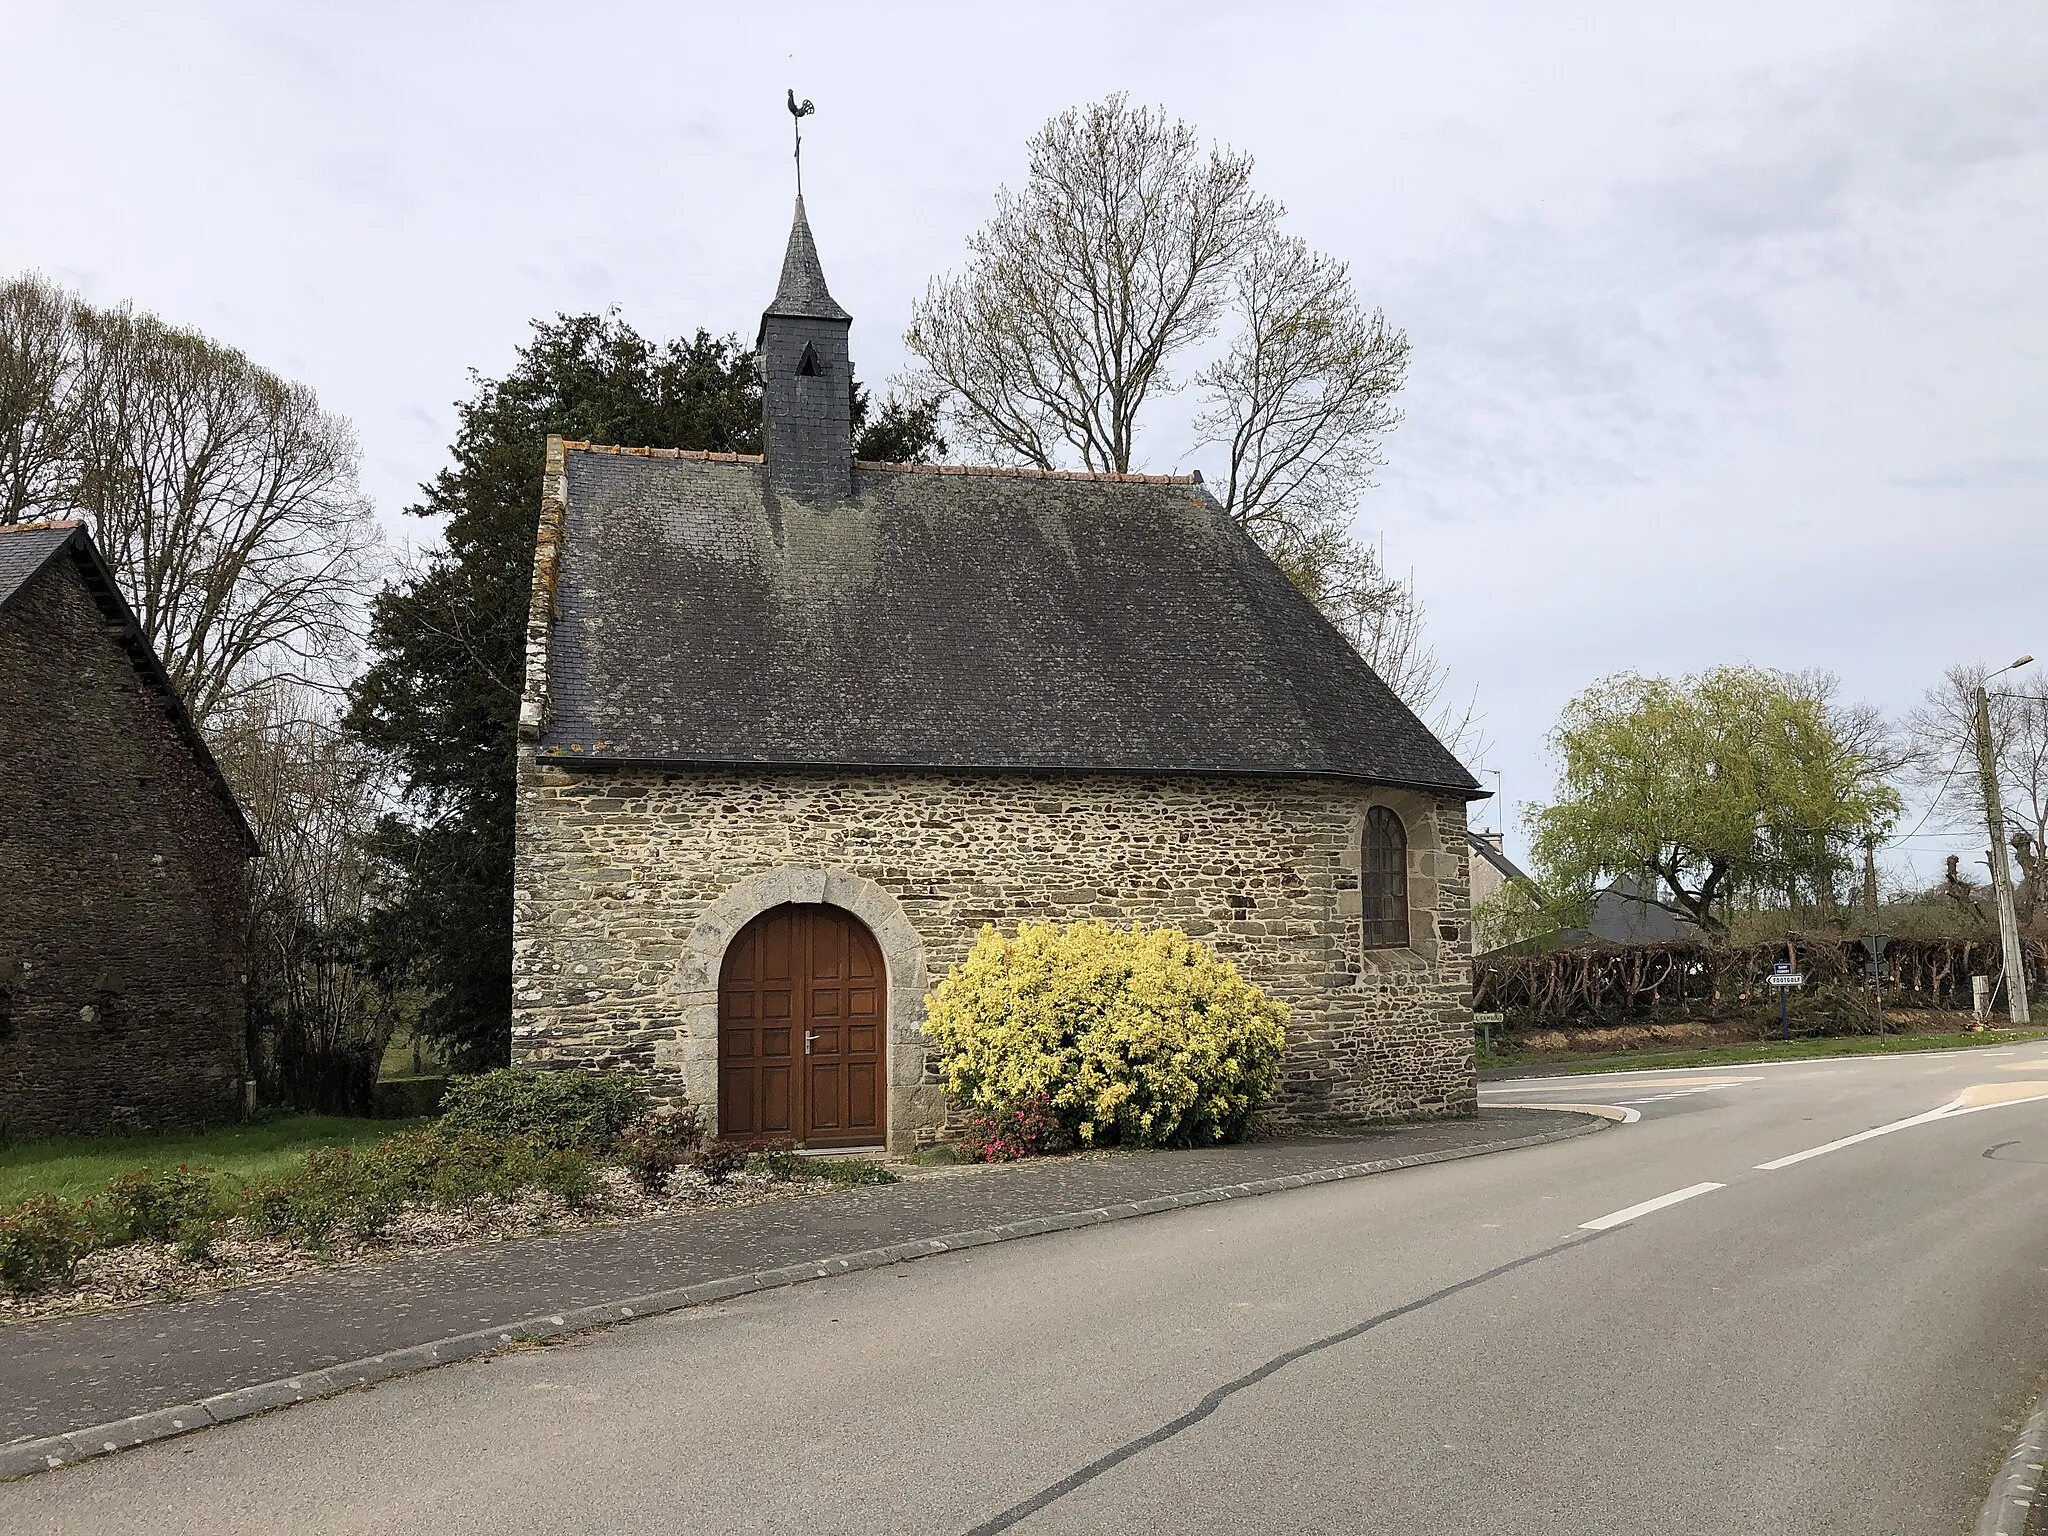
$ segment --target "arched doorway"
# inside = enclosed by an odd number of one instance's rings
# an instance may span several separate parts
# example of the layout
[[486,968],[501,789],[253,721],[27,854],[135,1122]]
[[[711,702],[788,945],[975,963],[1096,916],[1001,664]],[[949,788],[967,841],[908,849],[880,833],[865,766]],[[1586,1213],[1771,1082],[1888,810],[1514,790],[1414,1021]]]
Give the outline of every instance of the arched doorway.
[[737,1140],[789,1138],[809,1147],[878,1146],[886,1139],[882,1057],[886,1011],[885,970],[879,946],[866,925],[844,909],[820,904],[784,904],[759,914],[737,935],[726,951],[720,974],[718,1135]]

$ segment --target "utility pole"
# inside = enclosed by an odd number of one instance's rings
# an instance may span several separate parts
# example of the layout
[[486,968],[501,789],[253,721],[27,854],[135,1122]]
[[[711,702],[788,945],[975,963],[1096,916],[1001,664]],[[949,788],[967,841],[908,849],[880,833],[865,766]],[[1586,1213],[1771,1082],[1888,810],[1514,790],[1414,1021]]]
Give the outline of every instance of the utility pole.
[[1991,844],[1990,861],[1997,906],[2008,998],[2009,1019],[2016,1025],[2030,1024],[2025,957],[2020,941],[2011,878],[2001,795],[1990,723],[1987,683],[1991,678],[2032,662],[2032,656],[2023,656],[2007,667],[1987,675],[1976,691],[1976,731],[1981,783]]

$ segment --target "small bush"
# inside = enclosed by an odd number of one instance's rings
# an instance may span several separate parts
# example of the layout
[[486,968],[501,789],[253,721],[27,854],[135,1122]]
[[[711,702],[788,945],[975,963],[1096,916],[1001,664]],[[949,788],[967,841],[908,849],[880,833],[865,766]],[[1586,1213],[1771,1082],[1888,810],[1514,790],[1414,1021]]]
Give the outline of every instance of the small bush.
[[588,1154],[575,1149],[550,1149],[541,1149],[537,1156],[531,1181],[533,1185],[557,1196],[571,1209],[582,1209],[596,1202],[599,1192],[595,1164]]
[[93,1247],[93,1228],[87,1213],[56,1196],[41,1193],[0,1214],[0,1283],[16,1294],[29,1295],[70,1281],[80,1258]]
[[442,1124],[454,1131],[468,1131],[501,1138],[525,1138],[551,1148],[606,1154],[614,1149],[623,1130],[646,1115],[650,1102],[640,1079],[624,1074],[565,1069],[509,1068],[450,1080],[443,1099]]
[[851,1158],[826,1158],[812,1161],[805,1170],[807,1175],[839,1185],[856,1186],[893,1184],[899,1181],[898,1175],[880,1163],[869,1159]]
[[363,1239],[381,1232],[404,1204],[404,1192],[387,1170],[373,1165],[344,1146],[310,1150],[296,1172],[258,1184],[245,1197],[242,1214],[249,1227],[263,1235],[288,1238],[308,1247],[324,1247],[339,1229]]
[[666,1193],[672,1176],[704,1142],[705,1128],[693,1106],[673,1114],[648,1116],[628,1127],[619,1138],[618,1154],[621,1163],[645,1191],[656,1196]]
[[200,1264],[209,1262],[213,1255],[213,1246],[218,1237],[220,1228],[218,1219],[213,1217],[199,1218],[195,1217],[181,1224],[176,1234],[175,1249],[177,1256],[186,1262]]
[[137,1241],[169,1241],[189,1222],[201,1220],[210,1221],[217,1213],[218,1200],[210,1167],[181,1164],[169,1169],[140,1169],[111,1181],[101,1200],[119,1221],[127,1239]]
[[1177,930],[1117,929],[1096,921],[1063,927],[1025,923],[1013,938],[985,927],[968,957],[937,986],[929,1002],[925,1031],[939,1044],[948,1088],[972,1110],[1004,1111],[1045,1098],[1080,1143],[1154,1147],[1240,1139],[1275,1086],[1285,1042],[1286,1009],[1243,980],[1232,963]]
[[791,1182],[806,1176],[811,1170],[808,1160],[797,1151],[794,1142],[785,1139],[769,1143],[759,1148],[750,1159],[752,1168],[772,1182],[780,1183]]
[[403,1133],[378,1142],[369,1152],[383,1178],[413,1203],[454,1209],[487,1197],[504,1199],[537,1182],[539,1164],[546,1150],[527,1139],[495,1136],[472,1130],[449,1129],[444,1125]]
[[995,1109],[970,1109],[962,1115],[958,1129],[958,1141],[972,1162],[1002,1162],[1069,1151],[1075,1142],[1048,1094],[1038,1094],[1019,1104]]
[[744,1147],[730,1142],[712,1142],[700,1149],[692,1160],[693,1167],[712,1185],[721,1185],[728,1182],[746,1168],[750,1155]]

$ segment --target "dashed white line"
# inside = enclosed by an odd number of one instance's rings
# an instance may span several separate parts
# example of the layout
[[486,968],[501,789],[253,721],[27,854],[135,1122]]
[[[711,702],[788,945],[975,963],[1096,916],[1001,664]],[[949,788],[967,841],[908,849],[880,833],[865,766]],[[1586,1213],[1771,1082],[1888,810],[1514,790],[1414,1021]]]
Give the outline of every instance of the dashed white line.
[[1702,1182],[1580,1224],[1582,1229],[1600,1231],[1624,1224],[1639,1217],[1707,1193],[1724,1188],[1724,1184],[1716,1182]]

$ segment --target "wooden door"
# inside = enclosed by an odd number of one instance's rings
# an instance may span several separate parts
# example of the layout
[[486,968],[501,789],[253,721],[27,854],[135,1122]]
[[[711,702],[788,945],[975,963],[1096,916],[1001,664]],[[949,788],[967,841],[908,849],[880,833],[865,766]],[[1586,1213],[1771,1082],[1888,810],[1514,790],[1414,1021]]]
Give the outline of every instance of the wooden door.
[[719,1040],[720,1072],[719,1135],[738,1140],[790,1138],[812,1147],[879,1146],[885,1139],[882,1052],[885,1015],[885,977],[878,945],[863,923],[840,909],[819,905],[784,905],[759,916],[735,938],[726,956],[721,974]]

